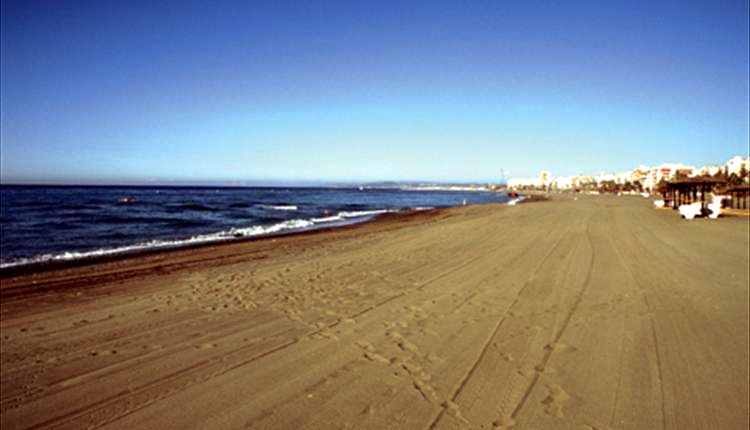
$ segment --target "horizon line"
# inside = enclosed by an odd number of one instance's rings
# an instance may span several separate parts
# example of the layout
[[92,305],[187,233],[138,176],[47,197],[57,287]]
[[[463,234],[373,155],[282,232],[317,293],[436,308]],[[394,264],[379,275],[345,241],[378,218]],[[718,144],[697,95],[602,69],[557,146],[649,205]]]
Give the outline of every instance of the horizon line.
[[267,181],[221,180],[196,181],[186,180],[176,180],[174,181],[134,181],[112,182],[60,181],[41,181],[37,182],[27,181],[0,181],[0,186],[5,187],[17,186],[36,187],[173,187],[223,187],[227,188],[280,187],[302,188],[313,187],[347,187],[389,185],[438,185],[442,186],[471,185],[495,185],[499,186],[506,185],[507,181],[447,181],[425,180],[373,180],[363,181],[343,180],[339,181],[311,180],[271,180]]

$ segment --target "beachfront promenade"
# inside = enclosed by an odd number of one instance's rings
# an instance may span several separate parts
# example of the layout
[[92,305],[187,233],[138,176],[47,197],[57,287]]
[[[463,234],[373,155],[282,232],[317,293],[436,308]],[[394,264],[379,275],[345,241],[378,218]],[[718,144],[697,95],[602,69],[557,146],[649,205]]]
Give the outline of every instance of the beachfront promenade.
[[748,393],[750,218],[684,221],[674,211],[658,210],[642,197],[562,196],[549,201],[515,206],[490,205],[403,216],[352,228],[156,255],[22,278],[2,278],[1,426],[4,430],[34,428],[76,428],[439,429],[747,429],[749,424]]

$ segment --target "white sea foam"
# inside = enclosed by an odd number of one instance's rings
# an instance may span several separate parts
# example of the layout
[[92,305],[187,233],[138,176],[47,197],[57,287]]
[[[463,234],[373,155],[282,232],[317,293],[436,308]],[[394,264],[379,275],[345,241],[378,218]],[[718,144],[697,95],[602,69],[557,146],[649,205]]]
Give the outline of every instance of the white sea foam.
[[389,212],[396,212],[396,210],[375,210],[371,211],[363,211],[341,212],[333,216],[309,219],[293,219],[266,226],[258,225],[232,229],[208,234],[196,235],[185,239],[165,240],[156,240],[118,247],[99,249],[88,251],[76,251],[57,254],[47,254],[29,258],[23,258],[5,262],[0,262],[0,269],[35,264],[41,264],[98,258],[156,250],[173,249],[196,245],[224,242],[241,238],[260,237],[275,234],[288,233],[349,224],[366,221],[377,215]]
[[366,217],[370,217],[382,214],[387,213],[397,212],[397,210],[390,210],[385,209],[381,210],[361,211],[344,211],[337,214],[343,218],[353,218]]
[[265,235],[276,233],[276,232],[304,229],[313,226],[313,222],[309,220],[298,219],[294,219],[267,226],[252,226],[245,228],[235,228],[230,230],[229,232],[232,237],[243,237]]
[[340,212],[336,215],[319,218],[313,218],[312,220],[314,224],[332,223],[336,223],[348,220],[355,220],[359,219],[366,220],[378,215],[386,213],[398,212],[398,210],[374,210],[370,211],[346,211]]
[[337,215],[334,216],[331,216],[319,218],[312,218],[312,222],[316,224],[329,223],[340,221],[344,218]]
[[286,211],[296,211],[299,209],[298,206],[294,205],[260,205],[260,207],[267,210]]

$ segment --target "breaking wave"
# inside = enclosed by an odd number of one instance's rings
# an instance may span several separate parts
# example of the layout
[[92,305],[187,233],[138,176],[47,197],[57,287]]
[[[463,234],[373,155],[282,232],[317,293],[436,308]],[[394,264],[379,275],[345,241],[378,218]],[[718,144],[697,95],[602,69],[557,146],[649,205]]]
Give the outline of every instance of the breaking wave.
[[83,260],[122,255],[133,254],[155,250],[174,249],[206,244],[225,242],[245,238],[249,238],[296,232],[358,223],[370,220],[378,215],[389,212],[399,212],[395,210],[373,210],[369,211],[344,211],[332,216],[308,219],[295,219],[287,220],[268,225],[254,225],[206,234],[196,235],[187,238],[170,240],[154,240],[122,246],[96,249],[87,251],[72,251],[56,254],[48,254],[27,258],[18,258],[0,263],[0,269],[26,265],[45,264],[78,260]]

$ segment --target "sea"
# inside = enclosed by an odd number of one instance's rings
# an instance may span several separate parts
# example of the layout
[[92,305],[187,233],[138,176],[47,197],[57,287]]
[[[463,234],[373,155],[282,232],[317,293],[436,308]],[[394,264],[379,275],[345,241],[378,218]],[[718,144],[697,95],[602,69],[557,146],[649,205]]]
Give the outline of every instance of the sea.
[[508,202],[508,197],[504,193],[473,191],[420,190],[391,188],[338,187],[330,188],[258,187],[48,186],[3,185],[0,189],[0,268],[47,264],[169,249],[340,226],[369,221],[381,214],[457,206]]

